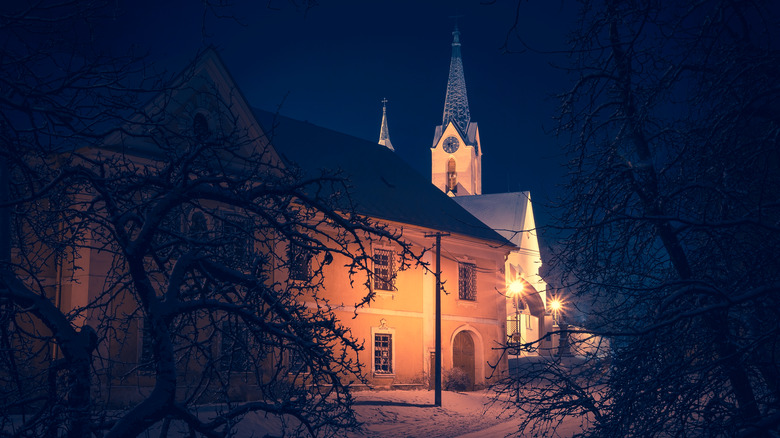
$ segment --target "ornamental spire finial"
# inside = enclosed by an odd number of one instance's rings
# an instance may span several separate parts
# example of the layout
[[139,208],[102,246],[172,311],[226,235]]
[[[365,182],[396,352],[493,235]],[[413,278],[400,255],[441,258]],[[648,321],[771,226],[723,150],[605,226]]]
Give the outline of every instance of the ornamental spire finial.
[[383,103],[383,112],[381,124],[379,140],[378,143],[385,146],[392,151],[394,151],[392,144],[389,137],[389,132],[387,124],[386,107],[387,99],[383,98],[381,102]]
[[453,122],[458,127],[465,132],[470,121],[470,115],[464,74],[461,55],[460,33],[456,22],[453,33],[452,52],[444,108],[442,125],[445,129],[449,122]]

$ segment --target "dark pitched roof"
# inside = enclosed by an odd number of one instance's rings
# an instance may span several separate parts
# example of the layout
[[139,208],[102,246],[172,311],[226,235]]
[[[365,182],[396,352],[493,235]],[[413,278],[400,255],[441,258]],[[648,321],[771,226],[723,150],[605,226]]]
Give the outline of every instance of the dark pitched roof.
[[253,109],[255,116],[278,154],[288,163],[294,163],[310,176],[320,175],[323,170],[342,170],[351,184],[350,194],[357,212],[370,217],[415,225],[441,231],[455,233],[486,240],[512,248],[512,244],[472,215],[435,187],[389,149],[379,144],[258,109]]

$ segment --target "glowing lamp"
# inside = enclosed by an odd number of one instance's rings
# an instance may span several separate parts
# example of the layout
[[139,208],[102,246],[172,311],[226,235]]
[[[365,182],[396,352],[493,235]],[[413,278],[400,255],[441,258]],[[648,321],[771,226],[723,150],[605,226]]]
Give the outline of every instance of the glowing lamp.
[[509,285],[508,289],[509,295],[515,296],[519,296],[522,292],[524,288],[522,281],[518,280],[513,280]]

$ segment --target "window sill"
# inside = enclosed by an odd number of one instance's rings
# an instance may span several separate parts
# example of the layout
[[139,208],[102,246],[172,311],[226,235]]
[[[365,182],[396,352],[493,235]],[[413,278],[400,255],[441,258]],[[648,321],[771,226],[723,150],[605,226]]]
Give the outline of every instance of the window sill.
[[457,306],[466,308],[475,309],[477,308],[477,301],[466,300],[462,300],[460,299],[458,300],[457,301]]
[[395,291],[377,290],[375,288],[374,293],[376,297],[377,297],[394,300],[396,292]]

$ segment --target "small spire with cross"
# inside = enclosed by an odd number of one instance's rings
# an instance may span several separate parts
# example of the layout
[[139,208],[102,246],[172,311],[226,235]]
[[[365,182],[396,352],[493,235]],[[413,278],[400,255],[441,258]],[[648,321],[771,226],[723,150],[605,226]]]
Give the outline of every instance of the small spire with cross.
[[389,132],[387,124],[386,108],[386,104],[388,101],[385,97],[381,101],[383,104],[383,112],[381,124],[379,140],[378,143],[385,146],[392,151],[394,151],[392,144],[389,137]]

